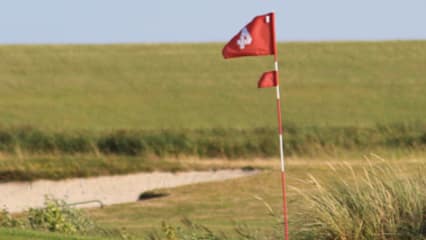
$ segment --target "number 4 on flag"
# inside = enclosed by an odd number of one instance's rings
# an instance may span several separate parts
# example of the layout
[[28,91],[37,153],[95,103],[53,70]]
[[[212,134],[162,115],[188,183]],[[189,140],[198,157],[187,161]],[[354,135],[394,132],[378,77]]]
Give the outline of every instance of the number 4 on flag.
[[244,49],[246,45],[250,45],[252,42],[252,38],[247,28],[248,27],[244,27],[241,32],[240,37],[237,41],[238,46],[239,44],[240,49]]

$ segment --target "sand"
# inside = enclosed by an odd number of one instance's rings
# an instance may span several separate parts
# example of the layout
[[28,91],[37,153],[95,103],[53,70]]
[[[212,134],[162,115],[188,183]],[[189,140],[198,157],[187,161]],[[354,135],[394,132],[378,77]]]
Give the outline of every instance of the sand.
[[[219,171],[189,172],[175,173],[154,172],[152,173],[142,173],[118,176],[107,176],[87,178],[81,178],[56,181],[42,180],[31,182],[13,182],[0,184],[0,207],[5,208],[12,213],[25,211],[30,208],[38,207],[42,207],[46,196],[64,200],[68,203],[73,203],[85,201],[98,200],[107,205],[132,202],[137,201],[140,194],[145,191],[162,188],[168,188],[197,183],[226,180],[256,174],[256,171],[229,170],[221,170]],[[99,206],[99,203],[78,205],[78,207],[90,207]]]

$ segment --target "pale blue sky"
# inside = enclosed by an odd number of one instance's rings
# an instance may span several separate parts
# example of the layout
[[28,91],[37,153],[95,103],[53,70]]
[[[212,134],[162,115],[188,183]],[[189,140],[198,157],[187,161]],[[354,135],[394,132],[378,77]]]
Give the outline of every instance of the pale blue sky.
[[277,14],[277,33],[279,41],[375,40],[426,39],[426,0],[259,0],[167,0],[157,0],[153,1],[141,0],[41,0],[34,1],[23,0],[0,0],[0,44],[33,43],[112,43],[135,42],[211,42],[226,41],[239,31],[241,27],[255,16],[274,10]]

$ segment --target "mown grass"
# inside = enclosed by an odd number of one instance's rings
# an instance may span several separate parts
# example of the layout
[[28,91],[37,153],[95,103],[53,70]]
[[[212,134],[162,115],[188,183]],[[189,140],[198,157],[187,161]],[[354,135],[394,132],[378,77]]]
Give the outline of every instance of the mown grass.
[[[0,46],[0,123],[5,126],[15,126],[30,125],[36,128],[59,130],[164,129],[186,129],[235,128],[240,129],[269,128],[276,126],[274,93],[272,89],[257,90],[256,83],[261,73],[272,68],[272,59],[267,57],[242,59],[226,61],[220,56],[222,44],[190,44],[130,45],[66,46]],[[328,43],[279,43],[283,99],[284,123],[294,123],[300,126],[371,126],[420,121],[424,124],[425,114],[422,107],[426,104],[425,60],[426,56],[426,42],[422,41],[402,42]]]

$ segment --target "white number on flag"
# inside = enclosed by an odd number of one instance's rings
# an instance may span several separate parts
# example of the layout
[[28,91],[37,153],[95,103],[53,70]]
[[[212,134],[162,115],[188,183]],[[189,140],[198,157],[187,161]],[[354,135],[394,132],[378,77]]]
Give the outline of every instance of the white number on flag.
[[240,49],[244,49],[246,45],[250,45],[252,42],[252,38],[247,28],[246,27],[242,29],[241,34],[239,40],[237,40],[237,44],[239,45]]

